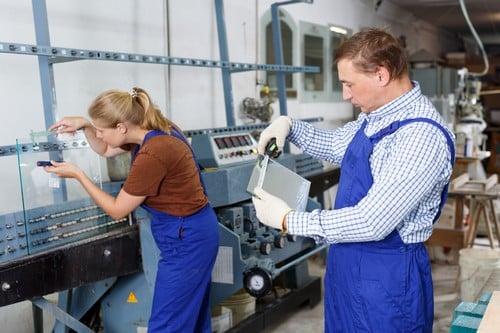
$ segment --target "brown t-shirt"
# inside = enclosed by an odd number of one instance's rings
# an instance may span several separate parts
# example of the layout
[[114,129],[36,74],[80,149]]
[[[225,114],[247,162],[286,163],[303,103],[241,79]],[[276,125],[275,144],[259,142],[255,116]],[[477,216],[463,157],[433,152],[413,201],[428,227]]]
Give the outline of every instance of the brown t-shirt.
[[159,135],[151,138],[140,148],[133,162],[128,176],[123,187],[124,191],[131,195],[140,196],[147,196],[145,204],[154,209],[176,216],[185,216],[192,215],[208,203],[208,199],[204,193],[197,167],[190,149],[182,140],[170,135]]

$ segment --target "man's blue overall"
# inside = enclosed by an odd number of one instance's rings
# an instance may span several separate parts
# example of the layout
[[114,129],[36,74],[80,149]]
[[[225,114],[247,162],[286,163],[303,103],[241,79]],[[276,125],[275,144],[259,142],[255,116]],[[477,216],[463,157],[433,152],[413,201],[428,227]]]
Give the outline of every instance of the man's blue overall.
[[[332,244],[329,249],[327,268],[325,279],[325,333],[360,333],[364,332],[379,333],[403,333],[420,332],[431,333],[434,314],[433,289],[430,261],[423,243],[404,244],[396,230],[395,230],[382,241]],[[341,166],[341,175],[334,209],[354,206],[367,194],[373,183],[369,159],[375,144],[385,136],[393,133],[400,127],[413,122],[426,122],[436,126],[444,133],[454,160],[454,144],[447,131],[435,121],[425,118],[416,118],[393,123],[370,137],[365,136],[366,120],[362,125],[348,147]],[[440,211],[444,204],[447,194],[447,185],[442,194]]]

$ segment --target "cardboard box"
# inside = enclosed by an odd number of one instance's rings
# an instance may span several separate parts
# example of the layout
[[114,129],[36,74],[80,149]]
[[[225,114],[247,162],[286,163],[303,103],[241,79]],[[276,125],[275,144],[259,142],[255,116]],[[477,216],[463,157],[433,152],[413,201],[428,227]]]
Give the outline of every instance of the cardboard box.
[[232,328],[232,312],[229,308],[222,306],[217,306],[211,310],[211,323],[212,333],[222,333],[227,331]]

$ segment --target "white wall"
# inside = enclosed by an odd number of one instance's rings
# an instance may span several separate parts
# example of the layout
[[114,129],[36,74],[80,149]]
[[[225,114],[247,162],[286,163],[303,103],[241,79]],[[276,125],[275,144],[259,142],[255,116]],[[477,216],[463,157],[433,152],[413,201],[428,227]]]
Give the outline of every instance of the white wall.
[[[213,1],[196,0],[146,1],[130,0],[84,1],[47,0],[51,43],[55,46],[173,56],[209,59],[219,59],[217,31]],[[226,126],[224,99],[220,70],[204,68],[123,63],[100,61],[77,61],[54,66],[59,116],[85,114],[87,106],[95,95],[105,89],[114,88],[128,89],[135,84],[146,88],[164,111],[185,129]],[[431,28],[385,1],[376,13],[373,0],[317,0],[312,4],[296,4],[283,6],[296,20],[324,24],[335,23],[356,30],[366,26],[389,26],[394,33],[407,35],[409,53],[424,47],[439,54],[449,43]],[[10,110],[11,118],[4,117],[5,130],[0,133],[0,145],[9,144],[30,130],[44,129],[43,115],[36,57],[4,54],[0,54],[0,64],[3,76],[0,80],[0,91],[4,108]],[[274,1],[266,0],[224,1],[230,61],[262,63],[258,56],[260,34],[258,20]],[[0,40],[36,44],[30,0],[0,0]],[[247,96],[257,97],[256,79],[260,73],[251,72],[232,75],[235,108]],[[301,113],[300,108],[331,109],[337,105],[297,105],[296,101],[290,100],[290,111]]]

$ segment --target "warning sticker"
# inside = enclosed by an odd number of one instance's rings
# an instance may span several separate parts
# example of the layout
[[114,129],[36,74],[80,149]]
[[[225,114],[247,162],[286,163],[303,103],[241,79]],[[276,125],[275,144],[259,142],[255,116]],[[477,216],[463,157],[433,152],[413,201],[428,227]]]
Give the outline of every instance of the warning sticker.
[[130,292],[128,296],[127,301],[129,303],[138,303],[138,299],[137,298],[133,292]]

